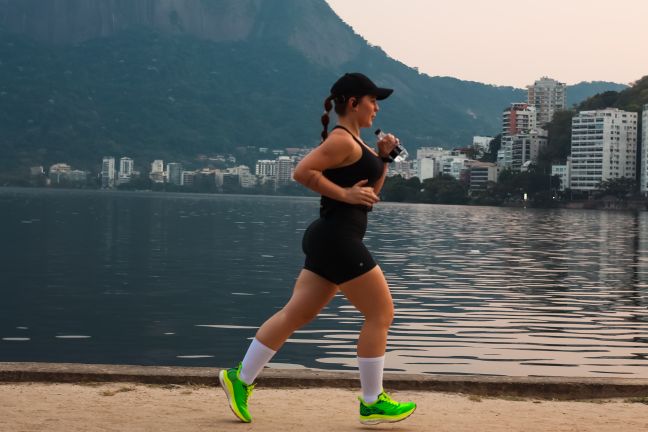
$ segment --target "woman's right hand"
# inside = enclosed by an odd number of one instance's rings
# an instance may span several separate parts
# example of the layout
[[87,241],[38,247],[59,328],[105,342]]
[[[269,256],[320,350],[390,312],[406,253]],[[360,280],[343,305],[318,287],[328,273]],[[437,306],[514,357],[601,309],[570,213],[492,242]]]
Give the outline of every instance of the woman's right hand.
[[349,188],[345,188],[345,197],[344,202],[351,204],[359,204],[369,206],[369,207],[379,201],[379,199],[374,190],[373,187],[365,186],[369,181],[366,179],[360,181],[353,186]]

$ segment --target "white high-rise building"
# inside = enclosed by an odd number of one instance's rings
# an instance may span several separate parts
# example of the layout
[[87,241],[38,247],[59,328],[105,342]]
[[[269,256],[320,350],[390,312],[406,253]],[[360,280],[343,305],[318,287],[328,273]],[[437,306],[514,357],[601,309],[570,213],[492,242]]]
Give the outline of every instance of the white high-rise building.
[[157,173],[164,172],[164,165],[163,160],[154,160],[151,165],[151,173]]
[[[571,157],[568,156],[567,159],[566,164],[562,165],[551,165],[552,169],[551,174],[553,176],[559,176],[561,182],[559,190],[563,191],[568,188],[570,188],[571,178]],[[552,189],[556,189],[554,186]]]
[[433,158],[423,158],[418,160],[418,170],[417,175],[420,181],[430,178],[436,177],[439,172],[437,161]]
[[255,167],[255,174],[258,176],[267,176],[272,177],[276,176],[277,166],[277,160],[257,160]]
[[512,154],[513,140],[513,136],[506,135],[501,137],[501,145],[497,155],[497,165],[502,168],[511,168],[512,164]]
[[166,174],[164,170],[164,165],[163,160],[154,160],[151,164],[151,171],[148,177],[155,183],[164,183]]
[[455,179],[460,180],[462,171],[467,168],[466,162],[470,160],[464,155],[458,156],[445,156],[441,158],[441,173],[444,174],[453,176]]
[[104,157],[102,161],[101,180],[103,188],[110,188],[114,187],[115,183],[115,157]]
[[193,186],[195,182],[194,182],[196,174],[194,171],[182,171],[181,177],[182,175],[181,184],[183,186]]
[[528,96],[528,104],[536,109],[537,115],[537,124],[541,127],[552,120],[553,116],[556,111],[564,110],[566,107],[566,85],[548,77],[543,77],[532,85],[527,86]]
[[499,167],[520,170],[526,162],[533,162],[537,160],[540,149],[547,144],[547,135],[545,131],[537,127],[537,113],[536,108],[526,103],[512,103],[511,106],[504,111],[502,117],[502,132],[501,145],[497,157],[497,163]]
[[637,123],[638,118],[637,113],[628,112],[613,108],[608,108],[603,110],[581,111],[572,120],[571,161],[571,189],[584,191],[595,190],[601,181],[617,178],[635,178],[636,169]]
[[511,150],[511,163],[510,168],[514,170],[519,171],[526,162],[536,162],[538,158],[541,149],[546,146],[548,141],[546,132],[541,129],[528,131],[530,133],[518,134],[508,138],[507,146],[510,142]]
[[292,181],[293,173],[293,163],[291,158],[287,156],[279,156],[276,160],[276,171],[277,185],[279,186],[288,184]]
[[537,128],[536,112],[536,108],[526,103],[512,103],[510,107],[503,111],[502,118],[502,137],[526,133]]
[[244,188],[250,188],[256,186],[257,182],[257,179],[255,175],[251,174],[249,166],[244,165],[238,165],[240,166],[229,168],[225,171],[228,175],[237,176],[238,180],[240,186]]
[[641,166],[640,191],[644,194],[648,194],[648,104],[643,105],[642,120],[642,137],[641,141],[642,145]]
[[120,176],[123,175],[128,176],[132,176],[134,163],[132,158],[127,157],[122,157],[120,160],[120,168],[119,172]]
[[120,167],[118,175],[118,184],[124,184],[130,182],[131,178],[133,175],[133,169],[134,163],[132,158],[126,157],[122,157],[120,160]]
[[182,179],[183,167],[181,163],[167,163],[167,178],[169,183],[176,185],[182,185]]

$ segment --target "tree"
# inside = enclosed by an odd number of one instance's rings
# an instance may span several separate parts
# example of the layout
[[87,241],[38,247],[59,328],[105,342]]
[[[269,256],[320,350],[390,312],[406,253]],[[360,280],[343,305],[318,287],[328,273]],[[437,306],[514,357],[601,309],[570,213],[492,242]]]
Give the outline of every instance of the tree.
[[420,198],[421,202],[429,203],[450,204],[463,204],[468,202],[467,187],[451,175],[443,174],[440,176],[424,180],[422,184],[422,189],[420,193]]
[[636,189],[636,179],[624,177],[622,178],[617,178],[601,181],[597,186],[598,191],[597,196],[612,195],[620,199],[624,199],[632,195]]
[[399,175],[390,177],[386,178],[385,182],[381,191],[381,195],[384,201],[403,202],[418,202],[418,197],[421,187],[421,181],[416,177],[405,179]]
[[549,136],[547,146],[541,150],[538,159],[538,165],[544,169],[550,169],[552,164],[564,163],[571,150],[571,129],[572,119],[576,113],[570,110],[560,111],[555,113],[551,122],[547,124],[546,128]]
[[559,187],[560,181],[558,176],[551,176],[544,171],[537,165],[531,164],[528,171],[518,172],[507,169],[500,173],[494,192],[497,197],[502,200],[521,200],[525,192],[530,201],[537,201],[537,204],[545,203],[548,197],[552,197],[552,190]]
[[480,158],[480,161],[487,162],[497,162],[497,154],[501,147],[501,142],[502,134],[499,134],[490,142],[488,151]]

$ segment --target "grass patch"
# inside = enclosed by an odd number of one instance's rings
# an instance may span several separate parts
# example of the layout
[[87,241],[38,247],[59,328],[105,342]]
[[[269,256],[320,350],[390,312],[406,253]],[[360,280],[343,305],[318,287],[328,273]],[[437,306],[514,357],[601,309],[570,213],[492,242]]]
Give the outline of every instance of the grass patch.
[[121,387],[121,388],[114,390],[106,390],[100,393],[103,396],[113,396],[119,393],[126,392],[134,391],[136,389],[133,387]]
[[626,399],[625,398],[624,402],[629,403],[639,403],[648,405],[648,396],[644,397],[637,397]]
[[181,385],[171,384],[161,384],[163,385],[155,386],[166,390],[172,390],[181,389],[182,387]]
[[86,387],[98,387],[106,385],[106,383],[104,382],[80,382],[76,385],[78,385]]
[[500,399],[510,401],[528,401],[528,399],[523,397],[507,395],[502,395],[504,396],[498,396],[497,399]]

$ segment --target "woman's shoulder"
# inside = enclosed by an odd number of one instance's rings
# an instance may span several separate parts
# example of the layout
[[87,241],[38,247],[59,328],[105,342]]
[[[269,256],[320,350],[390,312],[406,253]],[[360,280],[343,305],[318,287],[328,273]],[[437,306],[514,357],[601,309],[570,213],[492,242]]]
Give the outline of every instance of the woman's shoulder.
[[352,137],[346,132],[340,129],[335,129],[329,132],[328,136],[321,145],[324,148],[328,150],[341,151],[352,152],[357,145],[354,141]]

